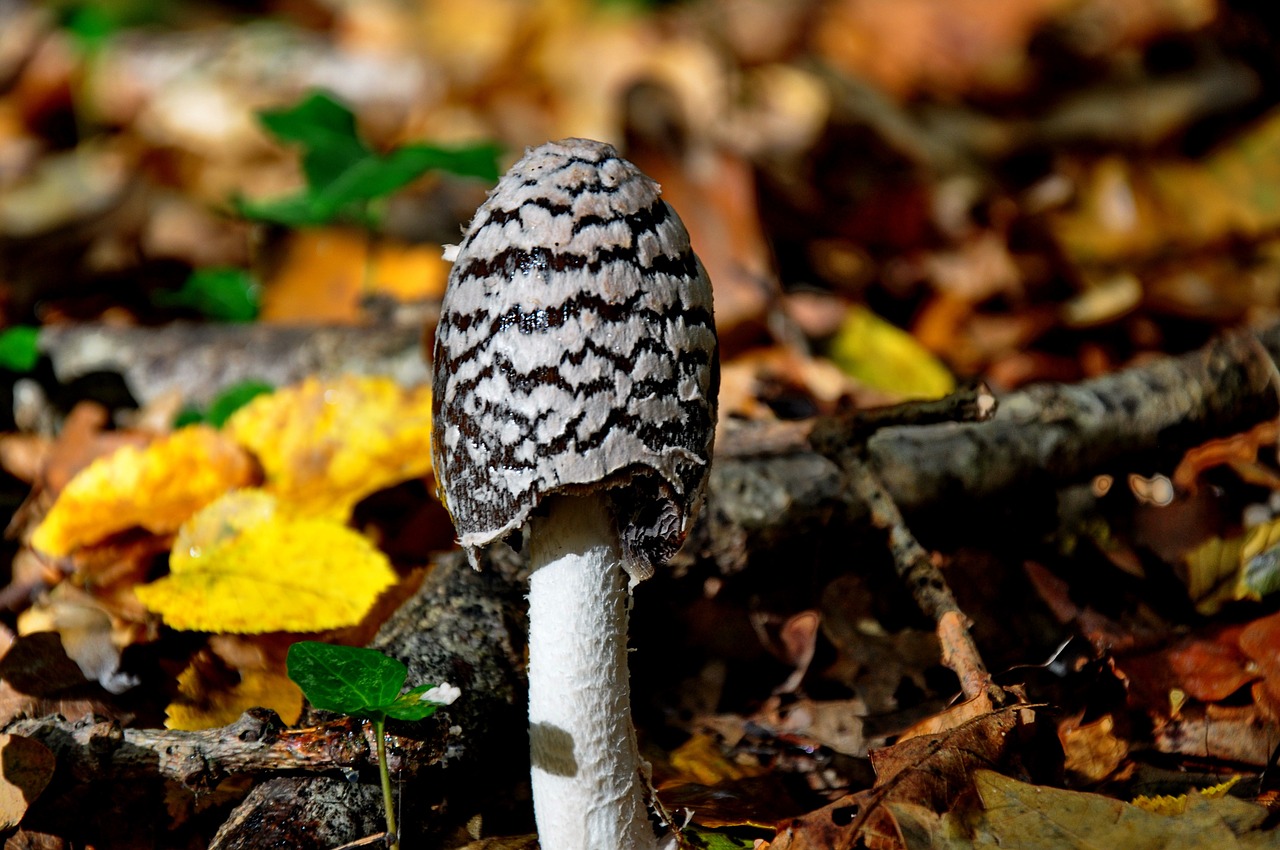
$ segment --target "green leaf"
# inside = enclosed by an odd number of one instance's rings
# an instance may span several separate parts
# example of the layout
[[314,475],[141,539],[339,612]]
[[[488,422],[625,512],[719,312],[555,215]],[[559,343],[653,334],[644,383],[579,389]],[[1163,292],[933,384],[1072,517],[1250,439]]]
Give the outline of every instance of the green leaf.
[[397,720],[416,721],[432,716],[440,706],[434,702],[422,699],[422,695],[434,685],[421,685],[398,697],[386,710],[387,716]]
[[309,185],[313,187],[326,185],[336,179],[358,161],[374,154],[359,137],[354,114],[342,104],[324,92],[315,91],[311,93],[295,106],[278,110],[269,110],[259,113],[259,118],[264,127],[282,141],[297,143],[304,147],[303,170]]
[[174,425],[175,429],[198,423],[206,423],[218,428],[222,427],[235,412],[258,396],[274,392],[275,388],[270,384],[261,381],[247,380],[230,386],[216,396],[204,411],[194,406],[185,407],[175,419]]
[[0,333],[0,367],[15,372],[30,372],[39,360],[40,353],[38,347],[39,327],[21,325],[9,328]]
[[270,383],[253,380],[247,380],[233,385],[222,391],[210,404],[204,419],[211,425],[220,429],[235,412],[259,396],[273,393],[275,389]]
[[290,227],[299,227],[316,226],[328,222],[324,210],[319,209],[310,190],[282,198],[259,201],[251,201],[240,198],[233,199],[233,205],[239,214],[248,219],[275,223]]
[[429,170],[439,170],[460,176],[473,177],[492,182],[499,178],[498,158],[501,152],[500,146],[490,143],[450,147],[421,144],[405,145],[394,150],[387,157],[388,167],[392,169],[404,169],[413,173],[410,180]]
[[218,267],[198,269],[191,274],[178,290],[164,290],[154,293],[153,300],[160,307],[182,307],[194,309],[211,319],[230,322],[250,322],[257,317],[259,309],[259,286],[251,273],[243,269]]
[[760,830],[751,829],[741,830],[719,830],[706,828],[691,824],[680,831],[689,847],[701,850],[750,850],[755,846],[756,840],[766,833]]
[[84,50],[92,52],[100,49],[121,27],[120,22],[108,11],[96,5],[82,5],[69,10],[63,23],[63,27]]
[[316,708],[353,715],[372,717],[389,714],[388,708],[395,704],[407,676],[407,667],[400,661],[375,650],[305,641],[291,645],[287,657],[287,673]]
[[234,200],[236,208],[244,217],[295,227],[316,226],[342,219],[373,227],[377,219],[369,208],[371,202],[393,193],[432,169],[494,181],[498,176],[498,147],[489,143],[452,147],[423,144],[402,145],[384,156],[372,150],[359,138],[355,117],[346,107],[323,92],[314,92],[294,107],[260,113],[262,124],[280,140],[303,146],[302,163],[308,189],[294,195],[263,201]]

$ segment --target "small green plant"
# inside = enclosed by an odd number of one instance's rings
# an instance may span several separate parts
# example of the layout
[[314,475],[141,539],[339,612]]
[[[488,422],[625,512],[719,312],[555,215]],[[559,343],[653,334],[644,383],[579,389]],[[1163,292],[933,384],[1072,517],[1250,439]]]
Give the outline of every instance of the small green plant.
[[418,721],[431,716],[441,704],[424,698],[435,685],[419,685],[402,694],[407,678],[407,667],[400,661],[375,650],[305,641],[291,645],[287,657],[287,672],[315,708],[369,719],[374,728],[387,828],[393,839],[392,850],[398,850],[399,844],[385,745],[385,723],[387,718],[408,721]]
[[38,346],[39,327],[17,325],[0,332],[0,368],[15,372],[23,373],[30,372],[37,364],[40,354]]
[[236,200],[237,209],[245,217],[294,227],[317,226],[344,220],[375,228],[379,218],[372,205],[432,169],[494,181],[498,176],[497,157],[500,149],[491,144],[448,147],[426,144],[406,144],[384,153],[375,152],[358,134],[354,113],[326,93],[316,91],[291,108],[263,111],[258,116],[264,127],[280,141],[302,146],[302,166],[307,186],[302,192],[288,197],[263,201]]
[[204,410],[193,406],[186,407],[177,416],[174,423],[175,428],[201,423],[205,423],[220,429],[235,412],[259,396],[274,392],[275,388],[270,383],[254,380],[246,380],[230,386],[217,395]]
[[234,267],[208,267],[194,270],[177,290],[159,290],[152,295],[153,302],[159,307],[182,307],[196,310],[207,318],[219,321],[243,323],[252,321],[257,317],[260,307],[260,286],[250,271]]

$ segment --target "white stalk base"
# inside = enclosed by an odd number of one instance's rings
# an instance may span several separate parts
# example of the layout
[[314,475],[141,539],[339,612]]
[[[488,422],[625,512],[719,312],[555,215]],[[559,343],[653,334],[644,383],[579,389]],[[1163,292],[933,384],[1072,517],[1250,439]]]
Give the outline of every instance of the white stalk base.
[[549,500],[547,518],[536,520],[530,535],[532,568],[529,598],[529,709],[533,801],[542,850],[656,850],[660,845],[647,814],[648,781],[644,778],[631,717],[627,657],[628,582],[613,520],[601,502],[585,497],[557,497]]

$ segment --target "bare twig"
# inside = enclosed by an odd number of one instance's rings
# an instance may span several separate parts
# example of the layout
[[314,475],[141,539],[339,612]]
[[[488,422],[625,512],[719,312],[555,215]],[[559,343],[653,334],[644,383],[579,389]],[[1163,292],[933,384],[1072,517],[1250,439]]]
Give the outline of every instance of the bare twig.
[[994,706],[1005,703],[1004,693],[994,685],[969,632],[969,621],[957,604],[944,576],[907,526],[895,502],[867,461],[865,445],[870,435],[880,428],[905,425],[931,425],[941,422],[986,421],[995,413],[996,401],[984,385],[934,401],[918,402],[826,418],[815,424],[809,439],[814,448],[836,462],[845,476],[847,490],[867,505],[871,525],[886,532],[895,569],[922,611],[934,621],[943,650],[943,663],[956,673],[966,699],[986,693]]

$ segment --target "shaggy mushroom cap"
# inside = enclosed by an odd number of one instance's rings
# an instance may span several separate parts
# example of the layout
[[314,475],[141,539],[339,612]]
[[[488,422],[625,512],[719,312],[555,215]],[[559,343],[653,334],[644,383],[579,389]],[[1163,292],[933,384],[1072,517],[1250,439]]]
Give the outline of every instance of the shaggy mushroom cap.
[[644,578],[673,555],[687,532],[709,465],[715,426],[718,365],[710,283],[674,210],[659,197],[659,186],[607,144],[570,138],[531,149],[499,182],[468,227],[450,274],[434,348],[433,453],[438,486],[473,565],[477,549],[521,529],[546,496],[602,491],[609,499],[633,581]]

